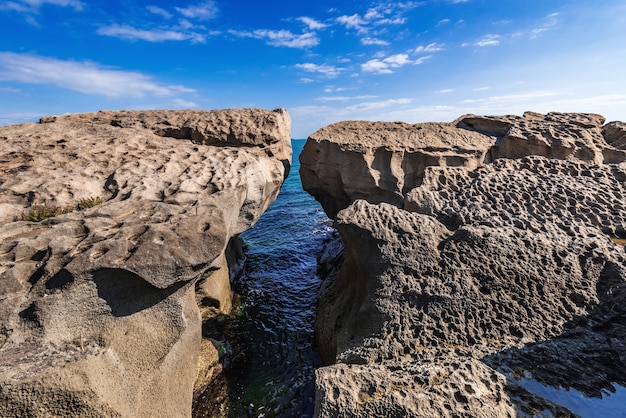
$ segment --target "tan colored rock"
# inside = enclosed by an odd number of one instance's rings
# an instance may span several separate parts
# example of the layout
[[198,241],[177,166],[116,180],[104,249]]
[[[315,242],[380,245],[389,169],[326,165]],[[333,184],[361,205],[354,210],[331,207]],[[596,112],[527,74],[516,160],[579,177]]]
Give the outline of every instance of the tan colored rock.
[[321,129],[310,136],[300,156],[300,174],[304,188],[318,200],[331,218],[339,211],[358,199],[364,199],[372,203],[386,202],[401,207],[405,193],[421,184],[425,167],[432,166],[475,168],[482,164],[485,156],[496,140],[483,134],[458,128],[452,124],[442,123],[407,124],[382,122],[348,121],[334,124]]
[[[520,158],[530,155],[535,155],[555,159],[585,161],[596,163],[615,163],[618,157],[611,155],[615,148],[608,144],[603,135],[603,125],[606,118],[596,114],[551,112],[545,115],[533,112],[525,112],[522,117],[514,116],[484,116],[468,115],[462,116],[454,122],[459,127],[483,133],[496,138],[496,143],[490,153],[491,160],[499,158]],[[622,157],[621,161],[626,160],[624,153],[619,153]]]
[[[44,118],[40,124],[26,124],[0,128],[0,333],[0,411],[3,416],[134,416],[189,416],[201,342],[201,318],[196,299],[196,285],[223,310],[229,310],[229,286],[224,254],[231,237],[252,226],[277,195],[290,166],[289,118],[285,110],[242,109],[221,111],[112,111]],[[39,223],[20,221],[34,206],[65,207],[98,196],[103,204],[51,218]]]
[[[555,387],[572,388],[597,397],[617,384],[626,386],[626,257],[623,250],[626,236],[626,160],[621,145],[622,123],[605,124],[600,115],[551,113],[544,115],[528,112],[522,116],[487,117],[467,115],[454,122],[455,129],[472,132],[490,148],[475,166],[446,164],[437,161],[421,166],[417,187],[388,195],[370,185],[375,173],[394,173],[392,160],[375,168],[363,157],[377,152],[356,150],[386,146],[387,131],[366,131],[367,123],[353,122],[362,128],[357,134],[329,135],[325,144],[314,134],[302,157],[309,171],[303,182],[334,220],[346,250],[340,269],[324,266],[331,273],[320,288],[315,334],[325,366],[316,372],[316,412],[321,416],[531,416],[540,410],[558,417],[574,415],[563,407],[523,390],[522,377]],[[401,141],[391,141],[395,153],[402,154]],[[423,376],[441,375],[434,386]],[[416,144],[407,140],[405,147],[414,151]],[[403,205],[397,205],[397,194],[404,195]],[[440,152],[455,153],[454,146]]]
[[[596,163],[617,163],[626,161],[626,150],[620,148],[619,132],[618,123],[610,124],[603,130],[604,117],[594,114],[552,112],[545,115],[527,111],[523,116],[484,116],[468,115],[462,116],[452,123],[424,123],[412,125],[401,123],[346,121],[324,127],[310,136],[300,156],[301,166],[300,171],[303,187],[318,200],[331,218],[359,198],[372,203],[386,202],[402,208],[404,196],[412,189],[422,184],[427,167],[440,167],[446,170],[459,169],[471,171],[484,164],[502,158],[513,159],[534,155],[555,159]],[[605,133],[612,142],[607,144]]]

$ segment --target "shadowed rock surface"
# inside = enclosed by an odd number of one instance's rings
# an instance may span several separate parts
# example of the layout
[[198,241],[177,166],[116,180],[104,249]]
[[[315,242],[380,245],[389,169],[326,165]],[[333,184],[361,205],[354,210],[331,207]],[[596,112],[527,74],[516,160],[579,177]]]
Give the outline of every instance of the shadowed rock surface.
[[[240,109],[219,111],[113,111],[42,118],[41,123],[0,127],[0,373],[0,411],[3,416],[29,417],[60,416],[190,416],[193,391],[205,386],[217,358],[217,349],[202,337],[202,321],[231,308],[228,255],[235,250],[229,245],[230,239],[252,226],[277,195],[291,165],[290,120],[285,110]],[[34,209],[74,206],[97,196],[104,203],[37,222],[24,221]]]
[[[311,170],[302,185],[323,203],[341,195],[327,179],[329,171],[359,192],[346,193],[334,221],[346,248],[345,259],[338,273],[327,278],[320,289],[316,335],[321,355],[328,366],[317,371],[317,412],[319,416],[380,416],[384,410],[391,416],[530,416],[548,411],[553,416],[574,416],[565,408],[525,390],[518,379],[527,375],[547,385],[576,389],[591,397],[626,383],[626,311],[626,257],[623,244],[626,237],[626,163],[618,146],[620,123],[604,125],[604,117],[586,114],[539,114],[527,112],[523,117],[510,116],[498,117],[463,116],[453,124],[456,128],[484,136],[473,147],[485,149],[483,161],[454,167],[442,162],[419,166],[421,180],[410,190],[402,190],[403,202],[386,198],[387,192],[363,185],[364,174],[352,165],[336,164],[321,170],[314,161],[341,161],[346,143],[360,143],[333,125],[315,133],[301,158]],[[367,160],[379,147],[385,149],[385,129],[379,129],[377,141],[363,135],[360,147],[345,158]],[[392,167],[378,166],[376,172],[387,178],[398,178]],[[320,134],[342,145],[321,147]],[[363,133],[376,124],[355,121]],[[407,141],[407,149],[419,148],[419,144]],[[440,153],[454,154],[454,146]],[[402,155],[401,146],[394,144],[397,154]]]

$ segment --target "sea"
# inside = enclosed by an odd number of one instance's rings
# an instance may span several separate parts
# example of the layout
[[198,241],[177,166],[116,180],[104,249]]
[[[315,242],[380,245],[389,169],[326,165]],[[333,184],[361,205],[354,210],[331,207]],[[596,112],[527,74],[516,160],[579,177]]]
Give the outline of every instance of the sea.
[[[276,200],[252,228],[241,235],[247,259],[243,273],[232,285],[235,292],[240,296],[239,315],[235,322],[235,331],[245,347],[245,361],[236,363],[226,375],[228,389],[220,416],[237,417],[312,417],[314,412],[315,385],[314,380],[315,368],[322,364],[314,348],[313,333],[317,295],[321,280],[317,273],[317,259],[323,244],[333,232],[329,220],[318,203],[303,189],[300,181],[298,157],[306,140],[292,140],[293,160],[291,170]],[[209,416],[197,411],[193,416]]]

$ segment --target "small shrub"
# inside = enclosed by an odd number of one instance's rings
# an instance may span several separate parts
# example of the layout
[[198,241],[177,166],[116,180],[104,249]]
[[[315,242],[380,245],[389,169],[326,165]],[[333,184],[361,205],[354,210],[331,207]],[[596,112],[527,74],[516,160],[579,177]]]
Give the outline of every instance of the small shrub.
[[72,212],[76,210],[81,210],[90,208],[102,204],[103,200],[99,197],[90,197],[92,198],[81,199],[74,205],[69,205],[64,207],[56,206],[41,205],[33,206],[27,214],[23,215],[22,220],[34,222],[40,222],[46,219],[58,216]]
[[91,208],[102,204],[103,200],[99,197],[92,197],[88,198],[79,200],[75,207],[77,211],[78,210],[81,210]]

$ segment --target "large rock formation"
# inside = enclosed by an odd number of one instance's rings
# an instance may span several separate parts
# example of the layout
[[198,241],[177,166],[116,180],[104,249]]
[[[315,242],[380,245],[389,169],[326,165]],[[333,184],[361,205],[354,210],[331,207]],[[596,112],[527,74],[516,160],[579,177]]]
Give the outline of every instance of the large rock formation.
[[[194,382],[199,390],[210,376],[206,370],[217,357],[217,350],[202,335],[202,321],[218,312],[229,312],[231,300],[228,265],[230,239],[250,227],[276,197],[291,164],[290,123],[286,110],[245,109],[220,111],[112,111],[43,118],[40,123],[0,127],[0,415],[18,417],[77,416],[190,417]],[[60,213],[40,222],[29,221]]]
[[[459,160],[467,157],[466,149],[481,149],[482,158],[454,166],[448,164],[457,147],[437,150],[447,158],[424,160],[410,172],[398,170],[398,164],[371,166],[370,156],[393,148],[395,155],[404,156],[427,146],[407,140],[406,153],[396,141],[387,147],[385,125],[366,122],[341,123],[323,129],[312,135],[300,159],[304,168],[303,186],[318,198],[329,214],[344,207],[334,219],[345,246],[345,260],[337,274],[327,279],[320,291],[316,336],[323,359],[329,366],[317,370],[317,413],[321,416],[386,416],[530,416],[545,409],[557,416],[569,416],[570,411],[524,389],[524,376],[552,386],[577,389],[588,396],[597,396],[617,384],[626,385],[626,256],[623,251],[626,235],[626,162],[620,142],[624,126],[617,122],[603,126],[603,117],[585,114],[530,114],[498,117],[464,116],[438,132],[476,140],[463,145]],[[419,172],[411,189],[386,186]],[[437,136],[430,123],[410,127]],[[425,144],[453,142],[444,138],[423,137]],[[351,164],[328,163],[352,160]],[[373,188],[371,178],[380,179]]]

